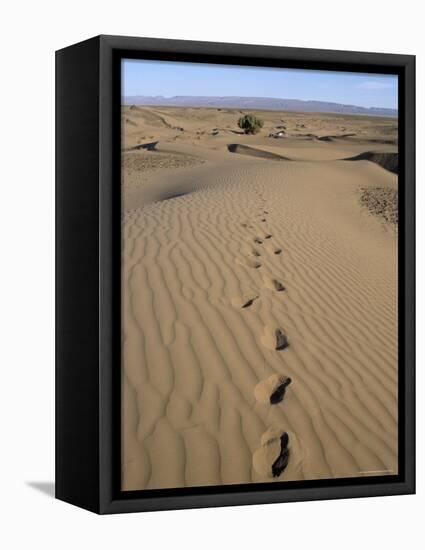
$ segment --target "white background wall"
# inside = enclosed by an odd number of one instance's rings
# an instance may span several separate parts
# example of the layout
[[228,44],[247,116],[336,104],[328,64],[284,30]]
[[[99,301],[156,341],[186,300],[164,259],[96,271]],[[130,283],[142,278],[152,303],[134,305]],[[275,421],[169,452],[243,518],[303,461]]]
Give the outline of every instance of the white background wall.
[[0,316],[1,322],[0,345],[0,545],[7,550],[17,548],[68,549],[111,548],[192,548],[213,549],[271,547],[281,548],[372,549],[424,548],[424,443],[423,340],[424,266],[423,253],[418,257],[418,383],[419,393],[418,426],[418,496],[396,497],[261,506],[99,517],[48,497],[54,475],[54,69],[54,50],[101,33],[141,36],[416,54],[418,78],[418,125],[417,158],[419,248],[425,237],[424,178],[425,24],[419,0],[292,1],[207,0],[109,1],[105,0],[33,1],[3,3],[0,24],[1,58],[0,151]]

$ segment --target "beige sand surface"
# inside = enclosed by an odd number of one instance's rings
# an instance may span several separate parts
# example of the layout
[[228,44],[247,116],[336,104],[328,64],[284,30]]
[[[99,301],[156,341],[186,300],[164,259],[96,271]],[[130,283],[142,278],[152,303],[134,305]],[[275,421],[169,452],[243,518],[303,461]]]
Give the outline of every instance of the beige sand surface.
[[[257,113],[266,123],[260,135],[242,136],[237,127],[238,109],[219,109],[123,107],[123,128],[122,401],[122,487],[126,490],[264,482],[390,474],[397,473],[397,225],[371,214],[364,203],[365,189],[397,190],[397,175],[368,160],[344,161],[365,152],[397,153],[397,123],[395,119],[265,111]],[[240,153],[239,144],[287,158],[283,160]],[[288,377],[292,380],[274,405],[266,398]],[[287,136],[283,140],[267,137],[283,124]]]

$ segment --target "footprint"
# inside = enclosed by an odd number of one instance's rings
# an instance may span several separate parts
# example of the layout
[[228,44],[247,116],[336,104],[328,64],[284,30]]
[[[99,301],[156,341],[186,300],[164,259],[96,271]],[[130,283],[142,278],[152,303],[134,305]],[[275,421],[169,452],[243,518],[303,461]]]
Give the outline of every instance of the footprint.
[[292,381],[289,377],[277,374],[273,374],[272,376],[258,383],[254,390],[254,394],[257,401],[261,403],[276,404],[282,401],[284,397],[286,389]]
[[274,278],[272,282],[275,289],[277,291],[282,292],[280,291],[285,291],[285,288],[283,284],[279,281],[275,279]]
[[266,276],[265,275],[263,279],[266,287],[272,290],[276,291],[281,292],[286,290],[285,286],[278,280],[274,278]]
[[283,350],[289,346],[289,343],[285,334],[281,328],[275,328],[268,326],[266,326],[261,340],[263,345],[267,348],[273,350]]
[[258,237],[255,237],[254,239],[254,243],[262,245],[260,244],[263,244],[263,241]]
[[241,308],[249,308],[259,296],[257,295],[251,296],[253,295],[241,295],[243,296],[233,298],[232,300],[232,304],[234,307]]
[[269,428],[262,436],[260,442],[260,447],[253,453],[253,466],[257,473],[270,478],[279,477],[288,465],[290,455],[289,438],[287,432],[281,429]]
[[246,308],[251,306],[256,299],[258,299],[258,296],[256,296],[250,299],[241,306],[242,308]]
[[252,255],[256,257],[261,257],[261,254],[255,249],[252,250]]
[[280,454],[272,465],[272,473],[273,477],[279,477],[288,465],[289,457],[290,452],[288,447],[289,441],[289,436],[285,431],[280,438]]
[[274,254],[276,255],[280,255],[282,253],[282,249],[277,248],[277,249],[274,250]]
[[274,390],[270,396],[270,401],[271,405],[279,403],[283,400],[286,390],[287,386],[292,382],[291,378],[287,377],[280,377],[280,378],[278,382],[275,386]]
[[237,260],[237,263],[245,267],[253,268],[258,269],[262,264],[258,261],[253,259],[247,258],[246,258],[242,260]]
[[269,239],[273,236],[270,234],[266,234],[264,237],[264,239]]

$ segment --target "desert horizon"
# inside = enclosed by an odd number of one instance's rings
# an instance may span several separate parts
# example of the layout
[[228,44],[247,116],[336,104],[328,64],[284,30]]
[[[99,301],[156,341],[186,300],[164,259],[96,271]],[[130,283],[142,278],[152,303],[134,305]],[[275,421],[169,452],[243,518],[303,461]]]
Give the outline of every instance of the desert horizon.
[[122,97],[122,106],[169,107],[180,107],[225,108],[231,108],[262,111],[273,111],[318,114],[326,114],[359,115],[398,118],[398,110],[394,108],[383,108],[372,106],[368,107],[350,104],[325,101],[319,101],[311,99],[303,100],[291,98],[258,97],[242,96],[224,96],[220,97],[210,96],[171,96],[167,97],[161,96],[140,96],[135,95]]
[[[133,490],[391,475],[398,473],[398,329],[397,322],[398,120],[392,117],[216,107],[194,107],[122,105],[122,490]],[[245,114],[259,118],[262,125],[255,134],[246,133],[237,123]]]

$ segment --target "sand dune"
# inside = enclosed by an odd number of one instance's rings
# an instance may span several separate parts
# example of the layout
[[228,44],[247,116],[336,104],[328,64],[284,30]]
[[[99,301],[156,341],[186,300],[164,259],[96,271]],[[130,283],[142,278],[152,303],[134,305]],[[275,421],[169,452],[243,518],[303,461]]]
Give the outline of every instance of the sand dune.
[[[342,159],[370,154],[371,141],[398,129],[393,119],[267,112],[264,117],[269,128],[284,124],[294,135],[298,124],[314,135],[356,133],[356,137],[315,142],[295,136],[280,141],[261,136],[241,136],[233,153],[236,113],[231,109],[125,108],[124,116],[135,120],[139,126],[124,124],[123,162],[122,373],[122,489],[130,490],[379,475],[397,472],[397,233],[394,227],[362,206],[360,189],[397,189],[397,175],[369,161],[348,162]],[[228,133],[211,136],[211,129],[233,124]],[[128,148],[157,140],[155,150]],[[377,153],[395,152],[393,146],[380,144]]]
[[394,173],[398,173],[398,153],[388,152],[384,153],[367,151],[346,160],[367,160],[373,162]]
[[289,160],[288,158],[283,156],[266,150],[239,144],[229,144],[228,149],[230,152],[235,153],[271,160]]
[[316,138],[320,141],[334,141],[338,139],[342,139],[350,137],[354,137],[358,134],[354,133],[344,133],[346,134],[330,135],[319,136]]

